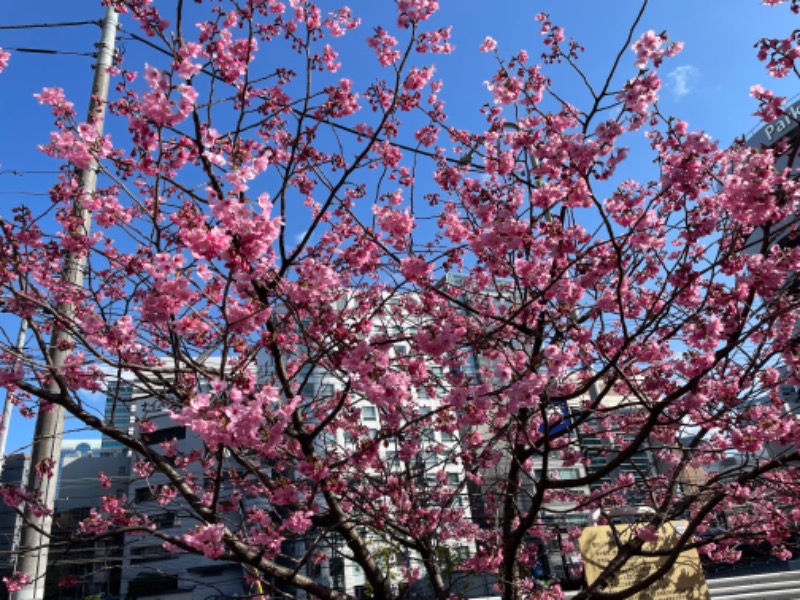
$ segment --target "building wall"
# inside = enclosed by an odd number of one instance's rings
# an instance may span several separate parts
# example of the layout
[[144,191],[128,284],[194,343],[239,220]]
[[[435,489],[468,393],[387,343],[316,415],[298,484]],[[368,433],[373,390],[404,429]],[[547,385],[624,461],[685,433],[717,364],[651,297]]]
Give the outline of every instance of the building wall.
[[[471,508],[465,482],[464,465],[454,458],[459,449],[459,432],[448,434],[437,429],[429,428],[422,431],[419,441],[419,451],[411,457],[404,457],[402,445],[397,439],[386,439],[380,446],[381,462],[391,471],[412,473],[422,494],[426,488],[437,491],[446,485],[453,490],[452,506],[463,510],[467,519],[471,518]],[[326,585],[355,596],[365,594],[366,581],[363,571],[356,562],[348,558],[344,541],[328,534],[326,542],[315,541],[315,549],[324,551],[330,558],[321,564],[303,566],[303,573]],[[394,552],[395,544],[380,531],[371,530],[365,525],[360,532],[375,551],[390,563],[389,571],[394,584],[398,586],[404,583],[400,575],[402,567],[423,567],[419,558],[413,551]],[[307,401],[331,395],[342,390],[342,382],[335,374],[319,368],[307,369],[297,377],[306,380],[301,392]],[[351,407],[359,413],[359,422],[372,438],[381,428],[381,413],[375,405],[353,393]],[[318,439],[316,451],[322,455],[332,451],[345,456],[355,451],[358,441],[342,430],[337,430],[334,435]],[[440,385],[428,390],[419,389],[411,390],[419,417],[437,410],[447,389]],[[445,543],[455,557],[463,558],[475,552],[475,540],[454,540]],[[269,357],[263,354],[259,356],[258,374],[262,381],[272,378],[273,370]],[[291,544],[293,556],[302,556],[310,548],[299,540]],[[376,321],[375,329],[391,335],[396,325]],[[408,353],[408,346],[403,343],[396,343],[391,351],[395,355]],[[443,375],[438,367],[431,366],[431,375],[439,377]],[[436,477],[439,472],[444,472],[444,484]]]
[[[126,594],[133,580],[157,573],[177,578],[177,588],[163,598],[185,598],[195,600],[204,600],[209,597],[230,598],[245,595],[244,571],[241,565],[207,558],[201,555],[166,550],[158,539],[129,533],[126,537],[123,561],[122,596]],[[127,490],[128,500],[133,502],[137,510],[149,516],[159,529],[173,535],[182,535],[196,526],[197,522],[175,502],[163,507],[156,499],[160,487],[168,483],[166,477],[157,473],[145,478],[135,475],[131,477]],[[189,430],[176,424],[165,411],[158,411],[151,405],[148,416],[156,429],[146,437],[150,442],[151,447],[157,449],[163,441],[174,441],[180,455],[203,450],[202,441]],[[237,512],[224,515],[227,526],[235,530],[242,526],[241,515]],[[197,465],[189,469],[202,481],[202,473]]]
[[[22,521],[22,516],[12,507],[7,506],[4,502],[0,502],[0,570],[5,570],[15,563],[15,553],[19,546]],[[0,482],[4,485],[21,487],[27,484],[30,465],[30,454],[12,454],[4,457]]]
[[[132,433],[134,424],[135,391],[133,382],[121,380],[110,384],[107,389],[104,411],[104,421],[123,432]],[[102,440],[102,448],[121,449],[125,446],[110,437],[103,435]]]
[[[51,593],[85,596],[95,594],[119,594],[124,536],[118,535],[92,541],[81,541],[79,523],[88,516],[93,508],[99,506],[104,496],[122,496],[127,492],[130,470],[130,458],[124,453],[99,455],[100,440],[93,441],[94,450],[87,451],[85,442],[78,440],[68,444],[60,462],[59,493],[56,501],[53,529],[54,538],[50,546],[47,589]],[[58,585],[58,580],[69,575],[75,577],[78,583],[73,590],[61,590]],[[110,487],[104,487],[98,475],[102,472],[109,478]]]

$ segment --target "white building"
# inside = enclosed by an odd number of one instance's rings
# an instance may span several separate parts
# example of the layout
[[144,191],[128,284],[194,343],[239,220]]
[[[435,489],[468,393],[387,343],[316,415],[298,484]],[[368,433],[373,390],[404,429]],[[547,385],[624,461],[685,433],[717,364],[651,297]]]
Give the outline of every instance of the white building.
[[[464,467],[458,458],[460,432],[438,426],[425,416],[434,413],[440,405],[440,399],[447,391],[444,374],[439,366],[429,365],[430,377],[437,382],[429,387],[406,390],[412,397],[413,409],[408,416],[410,420],[431,423],[411,429],[413,434],[377,440],[381,470],[366,470],[363,482],[351,480],[352,485],[367,484],[370,478],[382,479],[394,473],[413,478],[416,491],[423,495],[428,491],[437,502],[444,498],[447,507],[461,511],[468,520],[472,518]],[[307,539],[294,541],[294,555],[300,556],[313,547],[327,556],[327,560],[317,564],[310,562],[302,567],[304,574],[336,589],[361,598],[367,593],[368,585],[363,571],[351,555],[343,539],[336,534],[312,531]],[[316,452],[323,456],[348,457],[385,431],[381,409],[369,402],[363,394],[349,390],[348,395],[348,408],[356,417],[350,430],[338,429],[334,435],[320,436],[316,443]],[[417,568],[424,570],[419,556],[400,541],[396,531],[391,535],[365,521],[359,527],[359,532],[388,573],[393,587],[404,585],[403,568]],[[344,390],[345,385],[338,373],[313,365],[306,365],[293,379],[302,385],[300,392],[306,402],[327,398]],[[451,557],[454,563],[476,552],[473,539],[447,539],[446,532],[442,531],[442,540],[438,547],[441,558]],[[271,381],[275,374],[270,358],[263,353],[259,355],[258,373],[260,381]],[[388,336],[399,333],[399,325],[375,321],[373,334]],[[407,354],[409,350],[407,343],[397,342],[390,350],[390,361]],[[403,330],[413,328],[413,323],[402,323]]]

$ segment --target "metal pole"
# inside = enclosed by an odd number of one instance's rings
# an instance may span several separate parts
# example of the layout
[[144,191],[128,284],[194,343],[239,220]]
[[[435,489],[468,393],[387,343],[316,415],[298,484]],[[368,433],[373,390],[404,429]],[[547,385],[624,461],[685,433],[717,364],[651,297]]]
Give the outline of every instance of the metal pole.
[[[3,408],[2,421],[0,424],[0,476],[1,478],[5,464],[7,440],[13,408],[13,393],[7,392]],[[19,329],[15,349],[16,347],[17,354],[21,356],[24,348],[27,331],[28,323],[27,319],[22,319]]]
[[[41,493],[41,503],[51,511],[54,507],[65,414],[63,407],[57,405],[50,411],[39,411],[35,428],[28,490]],[[52,516],[36,516],[26,507],[20,546],[20,555],[17,570],[30,576],[32,583],[14,594],[14,600],[44,600],[45,580],[47,569],[49,535],[52,527]],[[104,18],[102,36],[99,44],[87,122],[95,128],[99,136],[103,134],[104,121],[110,77],[109,70],[113,65],[117,25],[118,21],[116,13],[109,4]],[[72,336],[66,327],[57,324],[54,328],[48,351],[50,369],[57,371],[63,367],[71,351],[63,349],[72,347]],[[75,253],[67,253],[62,278],[66,285],[82,287],[86,260],[85,256]],[[93,159],[89,167],[80,171],[81,195],[89,195],[95,192],[99,164]],[[73,204],[73,215],[82,221],[83,234],[88,236],[91,228],[91,212],[83,207],[79,196]],[[66,324],[74,317],[75,307],[71,302],[63,302],[58,304],[57,313]],[[59,393],[59,386],[53,381],[47,388],[50,393]],[[41,475],[36,469],[52,464],[51,472]]]

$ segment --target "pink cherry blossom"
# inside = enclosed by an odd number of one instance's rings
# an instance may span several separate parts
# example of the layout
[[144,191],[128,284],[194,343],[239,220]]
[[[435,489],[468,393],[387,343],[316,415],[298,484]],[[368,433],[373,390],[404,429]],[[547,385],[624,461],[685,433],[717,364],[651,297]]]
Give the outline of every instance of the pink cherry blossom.
[[202,552],[202,554],[208,558],[218,558],[226,551],[222,542],[225,532],[225,528],[223,524],[214,524],[199,527],[183,536],[183,541],[194,548]]
[[759,101],[760,105],[759,110],[753,114],[759,117],[765,122],[769,122],[777,119],[783,115],[783,108],[785,104],[785,98],[776,95],[772,92],[764,89],[761,85],[758,84],[751,87],[750,91],[750,95],[754,98]]
[[651,61],[654,67],[658,68],[665,57],[672,57],[679,53],[683,48],[682,42],[669,42],[666,47],[662,49],[662,46],[669,41],[665,33],[657,34],[651,30],[646,32],[632,45],[632,49],[636,54],[635,66],[641,69],[645,69]]
[[491,52],[497,48],[497,43],[491,36],[487,36],[482,43],[480,47],[480,52]]
[[411,22],[421,22],[427,20],[439,9],[438,0],[399,0],[397,4],[397,8],[399,12],[398,25],[403,28],[407,28]]
[[426,277],[431,273],[433,266],[420,257],[409,257],[402,260],[401,271],[404,277],[410,281],[415,282]]
[[3,580],[9,593],[13,593],[21,590],[27,586],[31,582],[30,576],[26,573],[16,572],[10,577],[4,577]]
[[434,71],[434,67],[429,67],[419,68],[413,67],[409,73],[403,85],[406,90],[413,91],[418,91],[425,87],[432,78]]
[[379,27],[376,31],[375,35],[367,39],[367,44],[374,49],[378,57],[380,64],[385,67],[395,63],[400,57],[400,52],[395,48],[398,44],[398,40],[394,37],[389,35],[387,31]]
[[11,53],[0,48],[0,74],[7,67],[8,63]]
[[40,103],[51,106],[55,116],[60,117],[67,117],[74,114],[73,103],[67,101],[65,97],[64,90],[60,88],[54,88],[44,87],[42,92],[34,95]]

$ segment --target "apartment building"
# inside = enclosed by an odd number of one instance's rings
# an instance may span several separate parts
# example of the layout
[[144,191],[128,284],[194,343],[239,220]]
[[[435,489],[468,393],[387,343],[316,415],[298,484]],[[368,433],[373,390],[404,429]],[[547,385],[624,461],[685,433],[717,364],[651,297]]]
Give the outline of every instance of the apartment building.
[[[380,468],[368,470],[362,475],[364,482],[374,478],[377,487],[395,474],[413,482],[419,505],[443,502],[446,508],[460,511],[467,520],[472,518],[472,508],[466,482],[464,465],[458,458],[462,433],[437,425],[435,415],[447,391],[446,376],[441,367],[431,364],[429,368],[431,385],[405,390],[410,396],[411,409],[406,409],[402,420],[407,426],[400,435],[387,435],[386,414],[363,394],[348,389],[348,410],[355,416],[352,425],[319,437],[315,445],[318,454],[346,457],[373,443],[377,446]],[[368,593],[369,586],[363,572],[340,537],[332,533],[313,531],[308,535],[293,542],[295,556],[302,556],[312,550],[327,557],[323,562],[309,562],[301,567],[302,573],[338,590],[360,597]],[[403,570],[417,568],[424,570],[418,554],[408,549],[411,544],[403,544],[401,532],[387,532],[365,520],[359,527],[359,532],[388,571],[394,587],[406,585]],[[348,386],[339,373],[316,364],[305,364],[294,376],[304,401],[310,405],[342,392]],[[398,310],[390,312],[392,316],[375,317],[370,334],[375,340],[399,340],[389,343],[389,364],[409,354],[410,348],[402,333],[415,330],[414,319]],[[442,561],[454,563],[475,553],[475,541],[471,539],[449,539],[442,531],[442,540],[435,542]],[[263,353],[259,355],[258,376],[260,381],[276,381],[271,357]],[[362,482],[353,479],[350,484],[357,485]],[[388,301],[389,306],[396,304],[396,299]]]

